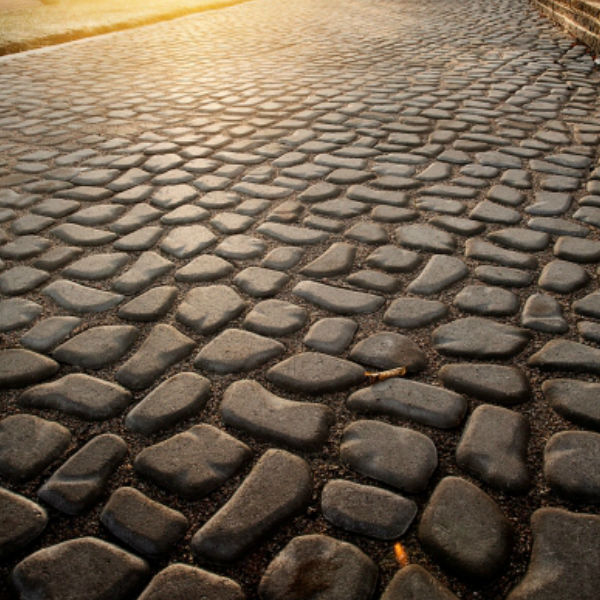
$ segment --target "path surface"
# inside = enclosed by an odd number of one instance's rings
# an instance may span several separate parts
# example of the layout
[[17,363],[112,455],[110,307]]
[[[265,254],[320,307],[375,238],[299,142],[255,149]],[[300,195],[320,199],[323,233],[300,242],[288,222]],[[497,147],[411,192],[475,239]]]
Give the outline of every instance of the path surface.
[[[3,558],[1,598],[105,599],[140,598],[282,599],[593,599],[600,585],[600,403],[600,303],[596,268],[600,259],[599,76],[587,54],[521,1],[343,0],[256,1],[232,8],[5,59],[0,62],[0,293],[0,387],[0,554]],[[371,385],[363,374],[404,365],[408,374]],[[399,570],[393,547],[400,540],[412,565]]]

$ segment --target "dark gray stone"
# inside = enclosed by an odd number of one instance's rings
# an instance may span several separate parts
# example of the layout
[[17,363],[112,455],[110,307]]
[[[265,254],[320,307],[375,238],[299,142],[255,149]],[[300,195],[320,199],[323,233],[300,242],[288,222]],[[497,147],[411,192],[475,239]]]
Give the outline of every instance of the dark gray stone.
[[50,600],[77,600],[81,598],[88,600],[125,600],[139,591],[150,575],[150,570],[146,561],[102,540],[92,537],[81,537],[44,548],[32,554],[19,563],[12,572],[12,581],[23,599],[44,598]]
[[210,395],[210,383],[207,379],[192,372],[182,372],[171,377],[162,383],[133,408],[129,412],[126,417],[124,423],[127,428],[133,431],[149,435],[174,425],[179,421],[199,413],[204,407]]
[[436,254],[432,256],[417,278],[412,281],[407,288],[407,292],[423,295],[432,295],[450,286],[465,277],[468,273],[468,269],[464,262],[458,258]]
[[269,381],[286,389],[317,394],[343,390],[360,383],[364,378],[364,370],[358,364],[339,358],[316,352],[302,352],[283,361],[268,370],[266,376]]
[[41,534],[47,525],[48,519],[47,513],[41,506],[22,496],[0,487],[0,513],[2,517],[0,521],[0,558],[9,559],[11,555],[27,546]]
[[554,246],[554,254],[560,258],[576,262],[587,263],[596,263],[600,261],[600,241],[582,239],[566,235],[563,237],[559,237]]
[[38,496],[45,502],[59,511],[72,515],[80,514],[95,503],[105,488],[111,475],[124,458],[127,452],[127,444],[118,436],[111,434],[102,434],[93,438],[68,459],[62,466],[57,469],[38,491]]
[[424,547],[444,566],[464,577],[482,580],[498,575],[507,561],[512,545],[512,532],[510,523],[493,500],[479,488],[465,480],[457,477],[445,477],[436,487],[422,516],[418,531],[419,538]]
[[335,526],[351,532],[378,539],[391,540],[401,537],[411,524],[417,513],[417,507],[416,503],[402,496],[376,487],[358,484],[350,481],[338,480],[330,480],[324,487],[321,498],[321,508],[325,519]]
[[383,319],[386,324],[404,328],[417,328],[431,323],[443,317],[447,314],[448,310],[447,306],[441,302],[434,300],[424,300],[416,298],[407,297],[394,299],[385,313]]
[[463,469],[469,471],[488,485],[509,493],[523,493],[529,488],[530,482],[527,466],[527,447],[529,436],[529,426],[526,418],[520,414],[505,408],[484,404],[475,408],[466,425],[456,451],[457,464]]
[[551,333],[563,333],[568,331],[568,325],[562,314],[560,304],[552,297],[545,294],[534,294],[528,298],[524,306],[521,318],[521,324],[526,327],[536,330]]
[[55,374],[59,369],[59,364],[55,361],[40,354],[35,353],[29,350],[19,349],[9,349],[7,350],[0,350],[0,389],[25,386],[48,378]]
[[462,396],[439,387],[406,379],[392,378],[357,391],[350,395],[346,401],[347,407],[353,411],[387,415],[411,420],[424,425],[446,429],[457,427],[462,421],[467,409],[467,401]]
[[463,311],[477,314],[493,316],[501,316],[515,314],[519,309],[519,298],[513,293],[498,287],[477,285],[469,285],[462,289],[456,296],[454,300],[454,304]]
[[133,356],[119,368],[115,375],[115,379],[120,383],[131,389],[143,389],[149,386],[171,366],[186,357],[194,349],[195,343],[172,326],[164,324],[154,326],[147,338]]
[[35,386],[23,392],[19,398],[19,404],[23,406],[62,411],[67,414],[88,420],[102,420],[114,417],[121,413],[132,401],[131,393],[119,385],[80,373],[71,373],[55,381]]
[[321,319],[313,324],[304,338],[304,344],[317,351],[332,354],[341,354],[349,345],[358,327],[357,323],[351,319],[342,317],[335,317]]
[[409,373],[419,372],[426,367],[426,356],[416,343],[406,336],[391,332],[381,332],[372,335],[356,344],[352,349],[349,355],[350,359],[361,364],[381,370],[386,370],[404,366]]
[[120,318],[130,320],[144,322],[149,322],[157,320],[168,312],[177,296],[178,288],[174,286],[158,286],[147,291],[120,307],[117,314]]
[[226,329],[202,348],[193,363],[196,367],[221,374],[232,373],[244,370],[251,370],[265,363],[285,351],[285,346],[281,343],[259,335],[238,329]]
[[542,508],[535,511],[531,519],[531,527],[533,534],[533,545],[529,567],[523,579],[507,596],[507,600],[571,600],[575,598],[582,600],[594,600],[598,595],[600,576],[597,566],[600,561],[600,549],[598,543],[600,532],[600,517],[596,515],[572,513],[560,508]]
[[0,422],[0,474],[10,480],[15,481],[24,481],[32,478],[41,472],[65,451],[71,440],[71,435],[68,429],[55,422],[46,420],[33,415],[24,414],[10,415]]
[[595,318],[600,318],[600,292],[593,292],[572,303],[573,310],[578,314]]
[[382,306],[385,300],[382,296],[335,287],[316,282],[306,280],[299,283],[293,288],[292,293],[318,306],[335,313],[345,315],[375,312]]
[[20,298],[13,298],[9,299],[0,300],[0,332],[7,332],[27,326],[33,322],[43,311],[42,306],[34,302]]
[[312,479],[309,465],[301,458],[282,450],[269,449],[265,452],[233,495],[196,533],[192,539],[192,549],[197,555],[218,561],[228,562],[236,559],[244,553],[248,548],[278,525],[302,509],[309,503],[312,491]]
[[545,381],[542,385],[542,390],[546,399],[555,411],[565,418],[579,425],[600,431],[600,384],[570,379],[553,379]]
[[563,431],[552,436],[546,445],[544,453],[544,476],[551,488],[571,500],[578,500],[596,503],[600,502],[600,434],[591,432],[577,431]]
[[100,520],[109,530],[115,536],[136,551],[146,555],[155,556],[167,553],[179,540],[185,533],[189,525],[187,518],[181,513],[153,500],[134,488],[130,487],[120,487],[112,494],[104,507],[100,516]]
[[265,600],[304,600],[310,598],[321,598],[329,600],[365,600],[372,597],[377,579],[377,568],[370,558],[355,546],[324,535],[312,534],[293,538],[268,566],[260,582],[258,590],[261,598]]
[[428,572],[422,567],[416,564],[412,564],[402,568],[396,573],[384,591],[381,600],[457,600],[457,596],[452,593]]
[[589,276],[585,270],[580,266],[574,263],[561,260],[555,260],[545,265],[541,273],[538,281],[538,285],[546,290],[558,293],[569,293],[585,285],[589,280]]
[[340,458],[352,468],[362,474],[409,493],[419,493],[425,489],[438,463],[436,448],[430,438],[421,433],[402,427],[393,426],[383,422],[368,420],[359,420],[345,428],[340,447]]
[[307,319],[307,311],[303,308],[294,304],[280,300],[270,299],[258,303],[254,307],[246,316],[243,322],[243,327],[250,330],[263,335],[276,337],[289,334],[302,328]]
[[246,431],[253,435],[275,443],[282,443],[299,450],[313,450],[322,446],[327,438],[330,424],[334,421],[332,410],[321,404],[291,401],[277,396],[265,389],[257,382],[250,380],[242,380],[234,383],[228,387],[224,394],[220,409],[222,418],[226,424]]
[[134,461],[134,468],[141,475],[151,479],[159,485],[182,496],[195,499],[205,496],[221,485],[239,470],[241,466],[249,460],[252,452],[246,445],[228,434],[210,425],[200,424],[154,445],[147,447],[138,454]]
[[600,374],[600,350],[577,342],[561,339],[556,339],[547,343],[537,352],[529,357],[528,364],[531,366],[547,369],[553,369],[578,372],[586,372]]

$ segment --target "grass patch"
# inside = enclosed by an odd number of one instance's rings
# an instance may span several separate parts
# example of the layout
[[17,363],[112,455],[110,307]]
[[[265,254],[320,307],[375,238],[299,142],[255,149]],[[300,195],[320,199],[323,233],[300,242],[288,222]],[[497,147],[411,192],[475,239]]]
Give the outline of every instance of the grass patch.
[[40,2],[31,0],[22,6],[15,0],[4,2],[0,0],[0,55],[7,54],[147,24],[178,17],[193,13],[237,4],[247,0],[44,0]]

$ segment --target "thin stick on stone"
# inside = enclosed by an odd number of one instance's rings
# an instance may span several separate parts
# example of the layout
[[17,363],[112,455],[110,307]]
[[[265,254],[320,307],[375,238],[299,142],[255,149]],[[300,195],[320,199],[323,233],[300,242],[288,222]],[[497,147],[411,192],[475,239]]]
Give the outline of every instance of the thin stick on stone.
[[390,378],[404,376],[406,373],[406,367],[401,366],[396,368],[384,371],[378,372],[365,372],[364,375],[367,380],[369,384],[372,384],[383,381]]

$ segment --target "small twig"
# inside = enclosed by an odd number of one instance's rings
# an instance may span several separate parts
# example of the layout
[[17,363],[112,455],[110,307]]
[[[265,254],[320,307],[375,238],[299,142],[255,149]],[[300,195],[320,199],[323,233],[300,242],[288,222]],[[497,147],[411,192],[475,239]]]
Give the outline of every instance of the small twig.
[[410,563],[409,557],[407,552],[401,543],[399,542],[394,544],[394,551],[396,559],[400,566],[400,568],[408,566]]
[[365,372],[364,375],[367,380],[369,384],[372,384],[383,381],[390,378],[404,376],[406,373],[406,367],[401,366],[396,368],[384,371],[378,372]]

